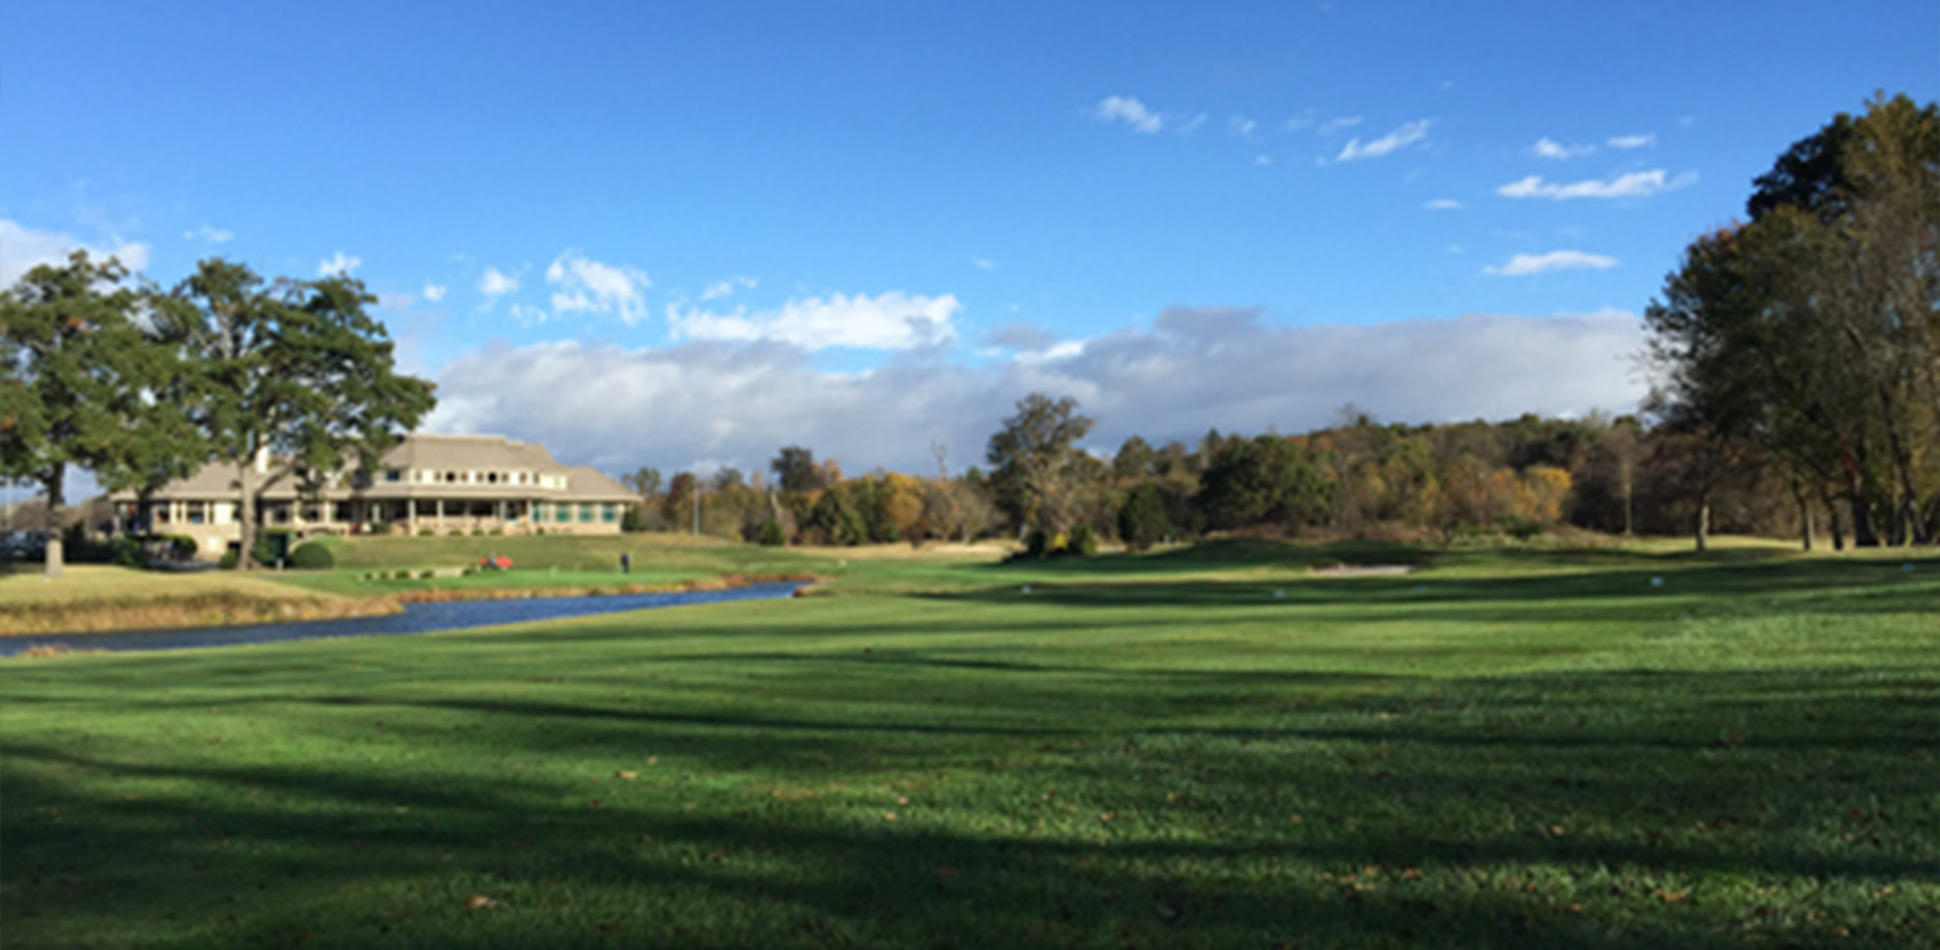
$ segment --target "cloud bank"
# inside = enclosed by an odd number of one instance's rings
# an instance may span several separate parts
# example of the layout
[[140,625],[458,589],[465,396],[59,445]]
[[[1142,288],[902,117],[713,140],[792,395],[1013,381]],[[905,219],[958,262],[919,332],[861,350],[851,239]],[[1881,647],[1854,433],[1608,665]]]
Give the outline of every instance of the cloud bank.
[[[1196,438],[1207,430],[1294,432],[1325,424],[1349,401],[1389,421],[1434,421],[1632,409],[1644,391],[1632,359],[1644,342],[1637,317],[1616,311],[1546,317],[1480,315],[1357,326],[1287,326],[1268,323],[1253,309],[1172,307],[1151,322],[1082,341],[1051,343],[1048,335],[1010,326],[992,333],[993,341],[1021,349],[1011,358],[977,364],[949,361],[933,350],[914,350],[864,373],[835,373],[816,367],[810,348],[778,333],[699,337],[665,347],[634,348],[563,341],[522,346],[494,345],[451,360],[439,376],[440,405],[428,426],[439,431],[493,433],[543,441],[564,460],[616,470],[645,465],[679,469],[707,459],[758,471],[782,444],[803,444],[857,472],[875,468],[932,471],[931,440],[946,442],[954,469],[981,462],[985,442],[1020,397],[1035,390],[1076,397],[1099,423],[1088,445],[1108,450],[1133,433],[1155,440]],[[772,313],[747,325],[773,328],[781,322]]]

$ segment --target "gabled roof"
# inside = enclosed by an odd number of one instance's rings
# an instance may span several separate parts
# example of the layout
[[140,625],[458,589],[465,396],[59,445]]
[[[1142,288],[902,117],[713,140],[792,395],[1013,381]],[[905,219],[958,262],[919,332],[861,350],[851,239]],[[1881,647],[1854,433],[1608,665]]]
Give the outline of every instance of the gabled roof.
[[406,436],[382,457],[386,467],[446,470],[529,470],[556,473],[565,468],[541,445],[513,441],[504,436],[410,434]]

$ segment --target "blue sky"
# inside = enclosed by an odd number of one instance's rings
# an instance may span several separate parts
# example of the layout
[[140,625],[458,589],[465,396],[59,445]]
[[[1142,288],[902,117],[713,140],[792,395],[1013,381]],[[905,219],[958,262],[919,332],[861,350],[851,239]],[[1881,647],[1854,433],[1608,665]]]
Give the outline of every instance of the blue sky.
[[120,252],[165,286],[212,253],[299,278],[347,265],[377,293],[410,367],[439,381],[443,403],[433,426],[544,439],[563,457],[610,467],[732,464],[757,470],[781,443],[803,442],[856,468],[930,468],[929,441],[950,443],[954,468],[972,462],[1013,399],[1034,387],[1075,394],[1099,419],[1099,448],[1136,431],[1154,438],[1322,424],[1349,401],[1396,420],[1628,409],[1641,392],[1636,319],[1691,236],[1739,215],[1751,180],[1786,146],[1881,89],[1933,101],[1940,86],[1940,7],[1925,0],[1830,8],[1821,3],[1464,4],[1327,2],[1286,4],[526,3],[157,4],[11,1],[0,22],[0,277],[71,245]]

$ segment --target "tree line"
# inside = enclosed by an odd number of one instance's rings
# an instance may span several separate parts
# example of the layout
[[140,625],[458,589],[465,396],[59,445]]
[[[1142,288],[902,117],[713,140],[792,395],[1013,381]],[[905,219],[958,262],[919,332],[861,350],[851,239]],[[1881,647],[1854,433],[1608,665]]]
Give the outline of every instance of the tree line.
[[[99,261],[78,250],[64,264],[35,266],[0,298],[0,477],[38,484],[51,522],[65,504],[64,486],[69,469],[87,469],[107,491],[131,490],[140,498],[213,462],[235,467],[242,551],[254,549],[256,497],[267,487],[287,479],[311,494],[342,476],[351,462],[370,472],[383,452],[419,423],[435,404],[432,383],[397,371],[393,343],[368,308],[377,302],[360,281],[341,275],[312,280],[265,279],[246,265],[212,257],[170,290],[134,279],[113,256]],[[64,558],[61,531],[47,532],[46,572],[60,574]],[[273,464],[260,475],[253,463],[260,457]]]
[[1079,443],[1094,424],[1073,400],[1032,393],[988,440],[982,462],[954,475],[941,466],[932,477],[880,471],[850,477],[803,445],[782,448],[763,473],[724,468],[707,477],[642,468],[621,478],[645,499],[631,529],[704,533],[754,542],[847,545],[1003,538],[1049,553],[1077,549],[1086,536],[1136,548],[1221,534],[1435,541],[1529,537],[1555,531],[1664,535],[1688,532],[1702,504],[1719,531],[1772,536],[1804,534],[1801,517],[1825,522],[1825,512],[1796,509],[1781,471],[1749,462],[1697,495],[1692,472],[1693,445],[1685,432],[1632,415],[1559,419],[1527,415],[1512,420],[1433,424],[1382,423],[1348,406],[1332,426],[1294,435],[1209,432],[1197,440],[1154,443],[1133,435],[1109,453],[1084,450]]

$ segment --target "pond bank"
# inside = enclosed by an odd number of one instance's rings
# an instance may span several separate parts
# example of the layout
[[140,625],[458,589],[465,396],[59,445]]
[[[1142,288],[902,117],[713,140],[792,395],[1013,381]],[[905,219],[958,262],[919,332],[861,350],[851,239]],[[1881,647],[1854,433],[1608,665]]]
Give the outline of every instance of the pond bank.
[[789,581],[702,590],[561,597],[473,598],[403,604],[395,615],[198,628],[19,636],[0,639],[0,656],[53,656],[65,653],[149,651],[232,646],[300,640],[396,635],[448,631],[570,617],[699,604],[790,598],[803,583]]
[[90,635],[128,630],[217,627],[276,622],[299,622],[398,615],[404,608],[394,596],[359,598],[315,596],[265,597],[238,591],[221,590],[180,595],[163,595],[133,599],[97,598],[0,605],[0,639],[53,634]]
[[[820,579],[811,574],[744,575],[731,573],[712,578],[649,584],[431,587],[357,596],[308,593],[282,587],[274,597],[252,590],[219,589],[176,593],[148,593],[125,598],[103,590],[71,598],[8,603],[0,600],[0,642],[17,637],[84,636],[136,631],[181,630],[397,616],[411,604],[508,600],[541,600],[587,597],[617,597],[733,590],[771,583],[810,584]],[[184,588],[198,584],[199,578],[182,578]]]

